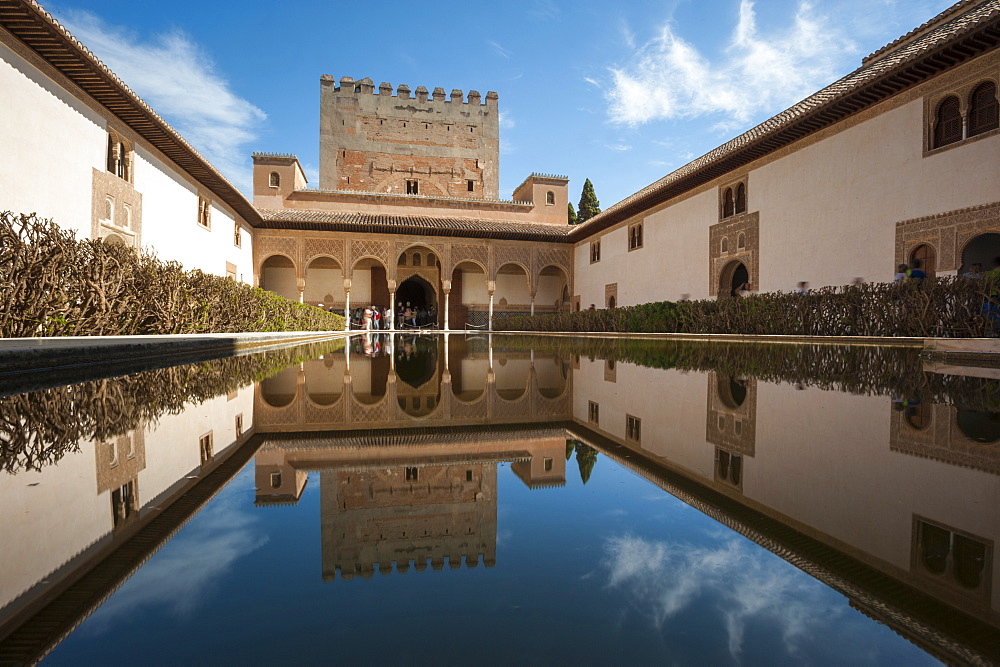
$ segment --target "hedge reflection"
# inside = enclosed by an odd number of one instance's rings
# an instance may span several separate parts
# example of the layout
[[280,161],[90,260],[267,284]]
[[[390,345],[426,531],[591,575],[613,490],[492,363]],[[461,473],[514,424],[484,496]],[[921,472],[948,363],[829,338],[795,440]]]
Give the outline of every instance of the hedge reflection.
[[494,350],[526,350],[547,351],[566,357],[577,356],[627,362],[650,368],[710,371],[729,377],[752,377],[768,382],[789,382],[826,389],[866,395],[902,396],[940,403],[950,403],[977,410],[1000,411],[1000,383],[988,379],[924,372],[919,349],[907,347],[763,344],[615,338],[536,337],[513,335],[494,335]]
[[172,367],[115,378],[98,380],[0,398],[0,469],[11,474],[32,470],[37,471],[60,460],[65,454],[79,451],[81,441],[105,441],[157,420],[161,415],[180,414],[187,404],[196,404],[273,376],[290,365],[311,359],[343,347],[343,340],[316,344]]

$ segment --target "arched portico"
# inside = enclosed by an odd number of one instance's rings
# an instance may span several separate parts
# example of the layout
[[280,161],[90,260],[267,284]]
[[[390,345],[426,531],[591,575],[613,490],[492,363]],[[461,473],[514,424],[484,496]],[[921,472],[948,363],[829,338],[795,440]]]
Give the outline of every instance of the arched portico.
[[[991,232],[978,235],[969,240],[962,250],[960,273],[977,273],[987,271],[995,268],[994,263],[996,258],[1000,256],[1000,233]],[[978,265],[978,272],[973,269],[974,265]]]
[[322,255],[313,258],[305,268],[303,297],[303,301],[312,305],[321,306],[327,309],[342,309],[345,301],[344,280],[342,267],[338,261],[331,257]]
[[261,288],[273,292],[289,299],[299,301],[301,296],[299,291],[295,265],[292,259],[283,254],[276,254],[268,257],[263,261],[259,272]]

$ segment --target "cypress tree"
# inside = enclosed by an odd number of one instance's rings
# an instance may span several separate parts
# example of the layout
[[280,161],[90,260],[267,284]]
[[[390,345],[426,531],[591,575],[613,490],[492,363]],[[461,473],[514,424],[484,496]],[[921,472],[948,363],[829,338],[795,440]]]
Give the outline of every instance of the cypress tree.
[[568,204],[568,225],[574,225],[578,223],[578,219],[576,211],[573,205],[570,201]]
[[592,183],[588,177],[584,184],[578,208],[578,222],[582,223],[601,212],[600,204],[596,196]]

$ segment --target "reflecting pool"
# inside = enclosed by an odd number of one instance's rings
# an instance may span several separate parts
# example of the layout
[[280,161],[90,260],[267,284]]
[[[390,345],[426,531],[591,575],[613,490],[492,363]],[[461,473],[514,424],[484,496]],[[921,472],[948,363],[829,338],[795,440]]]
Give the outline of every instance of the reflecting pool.
[[862,664],[1000,661],[1000,572],[995,552],[1000,525],[1000,371],[935,365],[907,347],[757,345],[559,337],[382,335],[160,368],[114,377],[101,368],[78,369],[75,377],[9,376],[0,387],[0,563],[0,661],[186,663],[527,663]]

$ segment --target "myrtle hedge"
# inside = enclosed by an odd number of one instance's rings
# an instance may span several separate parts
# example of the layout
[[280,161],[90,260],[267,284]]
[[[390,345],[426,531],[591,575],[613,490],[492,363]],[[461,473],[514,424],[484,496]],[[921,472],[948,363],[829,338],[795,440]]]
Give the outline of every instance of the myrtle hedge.
[[345,342],[338,340],[176,366],[114,378],[101,379],[0,398],[0,470],[13,474],[29,470],[39,470],[58,461],[66,454],[78,451],[83,441],[105,441],[141,427],[151,427],[163,415],[181,413],[188,407],[270,377],[291,365],[342,349]]
[[999,279],[994,273],[979,277],[946,277],[906,283],[872,283],[815,289],[805,294],[775,292],[749,295],[741,298],[679,302],[656,302],[632,306],[544,315],[496,318],[493,329],[511,331],[672,333],[725,333],[755,335],[847,336],[982,337],[995,335],[1000,307],[997,296]]
[[754,378],[767,382],[784,382],[863,395],[881,395],[935,403],[949,403],[976,410],[1000,411],[1000,383],[990,379],[925,372],[919,348],[895,346],[802,344],[798,345],[729,342],[559,336],[543,337],[512,334],[494,336],[494,351],[548,351],[565,358],[582,357],[630,363],[645,367],[700,372],[713,371],[724,377]]
[[196,270],[185,270],[179,263],[161,261],[151,254],[123,246],[91,240],[79,240],[49,220],[30,215],[1,212],[0,225],[0,337],[128,335],[343,330],[343,317],[238,282]]

